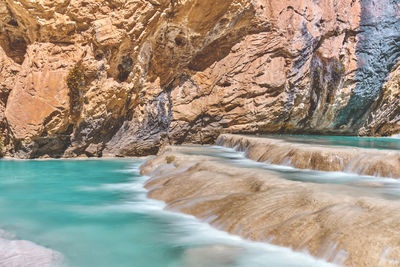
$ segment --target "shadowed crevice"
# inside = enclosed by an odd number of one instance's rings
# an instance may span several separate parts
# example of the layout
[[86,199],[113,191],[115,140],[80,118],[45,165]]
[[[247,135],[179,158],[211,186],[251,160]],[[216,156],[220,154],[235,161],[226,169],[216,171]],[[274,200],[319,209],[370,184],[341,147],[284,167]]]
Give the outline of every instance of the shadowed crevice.
[[358,61],[358,66],[355,77],[357,84],[351,97],[349,102],[338,114],[335,125],[335,129],[351,129],[355,130],[359,128],[365,120],[373,104],[378,98],[383,85],[395,64],[398,62],[400,55],[400,19],[399,0],[365,0],[361,2],[361,15],[359,41],[357,45],[356,53]]

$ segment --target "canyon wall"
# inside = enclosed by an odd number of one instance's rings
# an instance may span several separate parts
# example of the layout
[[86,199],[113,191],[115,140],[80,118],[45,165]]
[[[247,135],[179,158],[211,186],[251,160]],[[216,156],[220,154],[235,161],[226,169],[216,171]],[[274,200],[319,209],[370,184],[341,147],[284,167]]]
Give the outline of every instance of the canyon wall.
[[250,133],[259,132],[382,135],[390,135],[400,132],[399,114],[400,46],[400,1],[384,0],[233,0],[219,1],[197,0],[90,0],[0,0],[0,145],[2,154],[21,158],[95,156],[127,156],[153,154],[162,144],[199,143],[211,143],[221,133]]

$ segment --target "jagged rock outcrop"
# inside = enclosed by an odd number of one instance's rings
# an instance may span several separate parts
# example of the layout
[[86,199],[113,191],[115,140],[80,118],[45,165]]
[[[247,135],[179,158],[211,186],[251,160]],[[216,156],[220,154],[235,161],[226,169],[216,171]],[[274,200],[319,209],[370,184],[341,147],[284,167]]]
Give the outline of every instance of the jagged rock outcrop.
[[70,0],[22,0],[18,1],[0,0],[0,122],[2,149],[6,155],[28,158],[39,157],[110,156],[139,155],[154,153],[162,144],[187,142],[210,143],[222,132],[292,132],[382,135],[394,134],[400,130],[397,121],[397,109],[393,107],[397,92],[395,67],[400,55],[399,6],[397,1],[359,0],[321,1],[239,0],[219,1],[197,0],[134,0],[92,1]]
[[278,245],[290,247],[299,251],[306,251],[313,255],[342,266],[398,266],[400,258],[400,248],[397,237],[400,231],[399,224],[400,214],[398,201],[383,199],[380,194],[374,194],[344,185],[331,184],[306,183],[282,179],[279,173],[260,168],[248,168],[236,166],[228,161],[219,160],[209,155],[213,153],[201,147],[168,147],[163,149],[158,156],[150,159],[141,167],[142,173],[151,177],[145,186],[149,190],[148,197],[167,202],[166,209],[192,215],[217,228],[253,241],[268,242]]

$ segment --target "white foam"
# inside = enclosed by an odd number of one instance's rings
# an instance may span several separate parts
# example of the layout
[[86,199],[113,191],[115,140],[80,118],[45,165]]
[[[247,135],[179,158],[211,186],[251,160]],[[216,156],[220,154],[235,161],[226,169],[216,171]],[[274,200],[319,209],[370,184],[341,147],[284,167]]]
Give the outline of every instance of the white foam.
[[245,157],[244,152],[238,152],[231,148],[222,147],[214,146],[210,146],[210,148],[226,152],[228,154],[230,153],[234,155],[235,161],[230,164],[239,165],[245,167],[249,167],[262,168],[267,170],[280,171],[284,172],[287,171],[293,171],[305,174],[304,176],[308,176],[311,178],[316,178],[322,182],[332,181],[333,182],[343,181],[344,182],[364,182],[368,183],[373,182],[382,183],[386,185],[395,186],[400,186],[400,180],[388,177],[383,178],[376,176],[364,175],[360,175],[356,173],[348,172],[322,171],[313,170],[309,169],[298,169],[291,166],[287,161],[285,165],[270,164],[268,161],[264,162],[258,162]]
[[400,134],[396,134],[391,136],[388,138],[400,139]]
[[132,192],[145,192],[147,191],[143,188],[142,184],[134,183],[121,183],[119,184],[104,184],[99,186],[93,187],[83,186],[78,188],[78,190],[83,191],[113,191]]
[[[167,233],[172,236],[168,240],[175,246],[202,247],[206,248],[216,246],[222,246],[226,248],[240,248],[241,253],[235,253],[235,266],[241,267],[282,266],[316,266],[320,267],[327,266],[335,266],[325,261],[317,259],[305,253],[296,252],[288,248],[281,247],[266,243],[247,241],[238,236],[231,235],[223,231],[218,230],[192,216],[181,213],[177,213],[173,211],[165,210],[166,205],[163,202],[146,198],[146,193],[143,193],[145,180],[138,177],[136,181],[132,181],[130,189],[137,189],[137,194],[130,200],[118,205],[103,207],[103,210],[122,211],[129,211],[139,213],[144,213],[161,219],[170,223],[174,230],[172,233]],[[116,190],[127,191],[123,187],[124,185],[108,187]],[[222,253],[220,257],[225,257],[227,253]],[[199,249],[197,252],[207,251],[207,249],[203,250]]]
[[[208,224],[206,220],[203,222],[190,215],[167,210],[164,202],[159,201],[147,198],[147,191],[144,186],[149,177],[138,176],[138,166],[129,169],[136,177],[132,178],[131,182],[116,184],[104,184],[97,187],[83,187],[79,190],[101,191],[107,190],[133,193],[127,200],[120,204],[113,205],[109,205],[87,209],[87,206],[78,207],[74,207],[75,212],[99,214],[103,212],[128,212],[144,214],[166,221],[173,230],[166,233],[170,244],[177,247],[188,247],[188,253],[184,253],[186,257],[198,257],[200,253],[205,253],[202,258],[207,258],[216,246],[223,250],[212,257],[222,257],[221,260],[234,261],[235,265],[217,265],[220,266],[253,267],[276,266],[310,266],[314,267],[335,266],[323,260],[314,258],[304,251],[298,252],[294,251],[289,248],[276,246],[268,243],[254,242],[245,240],[238,236],[231,235],[226,232],[214,228]],[[232,248],[240,248],[234,254],[234,258],[229,259],[230,255],[229,250]],[[187,259],[182,259],[183,262],[175,266],[193,267],[195,266],[185,265],[185,262],[193,262]],[[192,248],[201,248],[197,250],[192,251]],[[207,219],[212,220],[212,216]]]

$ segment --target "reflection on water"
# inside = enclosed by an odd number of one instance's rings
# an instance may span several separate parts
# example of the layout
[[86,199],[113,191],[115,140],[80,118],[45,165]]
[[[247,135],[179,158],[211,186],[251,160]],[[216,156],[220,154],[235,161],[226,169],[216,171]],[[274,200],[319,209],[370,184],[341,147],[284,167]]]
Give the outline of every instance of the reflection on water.
[[[99,267],[119,266],[156,267],[193,267],[200,266],[215,267],[236,266],[240,267],[277,266],[331,266],[307,255],[294,252],[288,249],[266,244],[247,242],[241,239],[216,230],[204,223],[200,223],[192,217],[163,210],[164,204],[157,201],[147,199],[143,185],[146,178],[139,175],[138,168],[142,161],[138,160],[100,160],[96,161],[0,161],[0,228],[14,234],[16,238],[29,240],[63,253],[69,266],[78,267],[94,266]],[[239,163],[243,159],[242,154],[217,148],[207,148],[200,152],[215,154],[217,158]]]

